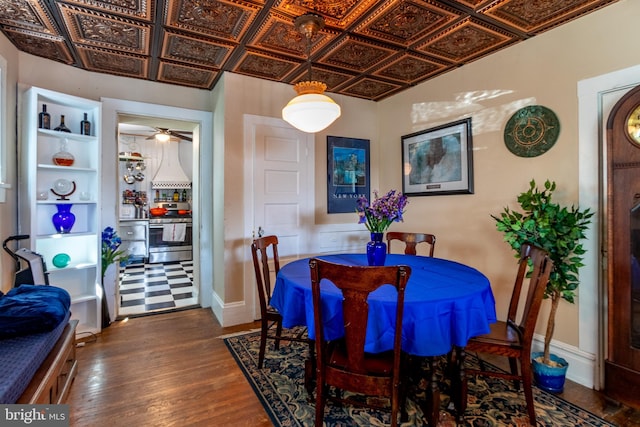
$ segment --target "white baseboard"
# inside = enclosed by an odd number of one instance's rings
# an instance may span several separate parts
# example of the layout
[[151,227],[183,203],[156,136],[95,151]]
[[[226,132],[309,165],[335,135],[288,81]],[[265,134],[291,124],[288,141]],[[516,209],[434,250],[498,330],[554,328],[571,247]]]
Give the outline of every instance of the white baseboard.
[[[575,382],[589,388],[594,388],[596,371],[594,354],[583,351],[576,347],[552,340],[550,348],[551,352],[564,359],[569,363],[569,367],[567,371],[567,379]],[[533,351],[543,351],[544,345],[544,335],[534,334]]]
[[212,291],[212,298],[211,309],[214,315],[220,324],[222,325],[223,313],[223,309],[224,303],[222,300],[215,291]]
[[234,302],[225,304],[217,293],[213,292],[213,300],[211,306],[212,311],[220,324],[224,327],[232,326],[240,324],[249,323],[254,321],[251,311],[247,306],[244,301]]

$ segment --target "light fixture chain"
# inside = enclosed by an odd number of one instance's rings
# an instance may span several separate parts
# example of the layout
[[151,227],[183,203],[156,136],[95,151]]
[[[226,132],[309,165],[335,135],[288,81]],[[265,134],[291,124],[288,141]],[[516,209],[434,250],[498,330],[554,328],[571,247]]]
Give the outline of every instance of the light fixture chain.
[[313,33],[308,33],[306,34],[307,42],[307,52],[308,72],[308,80],[312,82],[312,68],[311,55],[312,41]]

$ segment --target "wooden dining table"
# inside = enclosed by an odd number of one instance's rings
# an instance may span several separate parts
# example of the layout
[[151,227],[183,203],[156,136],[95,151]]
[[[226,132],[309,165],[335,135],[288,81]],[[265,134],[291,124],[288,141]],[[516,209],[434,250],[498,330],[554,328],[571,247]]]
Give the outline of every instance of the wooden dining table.
[[[474,268],[454,261],[432,257],[395,254],[387,254],[385,265],[408,265],[412,269],[405,293],[402,339],[402,349],[410,355],[428,357],[431,361],[434,356],[446,355],[455,347],[464,348],[469,338],[488,333],[490,329],[490,324],[496,321],[495,302],[488,277]],[[281,313],[284,327],[307,326],[310,340],[315,338],[313,305],[308,257],[283,265],[277,276],[270,304]],[[394,333],[395,294],[390,286],[383,286],[370,295],[365,351],[374,353],[392,350]],[[330,283],[321,283],[325,336],[328,340],[340,338],[344,335],[342,316],[342,292]],[[349,265],[367,265],[366,254],[335,254],[318,256],[322,260]],[[427,400],[428,408],[424,408],[427,421],[433,426],[439,410],[439,393],[436,388]]]

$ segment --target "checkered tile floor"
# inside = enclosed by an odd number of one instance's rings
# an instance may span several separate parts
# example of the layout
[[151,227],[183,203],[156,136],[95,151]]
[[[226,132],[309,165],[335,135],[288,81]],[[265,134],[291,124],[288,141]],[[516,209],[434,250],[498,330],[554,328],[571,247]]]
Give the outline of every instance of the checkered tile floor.
[[183,261],[179,262],[160,264],[133,264],[120,268],[120,303],[118,309],[118,317],[170,310],[192,306],[196,306],[198,302],[198,289],[193,283],[193,261]]

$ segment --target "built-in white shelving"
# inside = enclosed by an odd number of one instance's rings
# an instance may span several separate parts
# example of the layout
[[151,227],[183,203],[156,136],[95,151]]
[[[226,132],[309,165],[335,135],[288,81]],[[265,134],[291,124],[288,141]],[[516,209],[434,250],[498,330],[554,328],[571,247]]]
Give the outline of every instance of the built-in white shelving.
[[[20,233],[30,235],[30,249],[44,256],[50,284],[66,289],[72,297],[72,318],[79,320],[78,333],[89,332],[95,333],[101,330],[102,289],[101,284],[100,171],[100,135],[101,103],[32,86],[24,92],[22,98],[22,124],[20,138],[20,156],[19,217]],[[59,233],[54,226],[52,219],[59,204],[71,204],[71,211],[75,216],[75,222],[69,233]],[[56,181],[62,179],[74,184],[75,191],[63,199],[53,193]],[[63,148],[74,156],[74,163],[70,166],[59,166],[54,163],[53,156]],[[51,129],[38,128],[38,115],[42,110],[45,103],[51,119]],[[70,262],[65,266],[56,268],[52,259],[61,252],[70,256]],[[91,135],[80,135],[80,123],[85,113],[91,124]],[[70,129],[71,133],[52,130],[60,123],[61,114],[65,116],[65,125]]]

